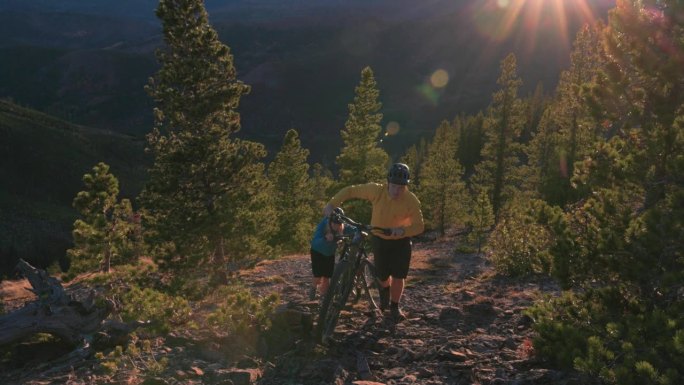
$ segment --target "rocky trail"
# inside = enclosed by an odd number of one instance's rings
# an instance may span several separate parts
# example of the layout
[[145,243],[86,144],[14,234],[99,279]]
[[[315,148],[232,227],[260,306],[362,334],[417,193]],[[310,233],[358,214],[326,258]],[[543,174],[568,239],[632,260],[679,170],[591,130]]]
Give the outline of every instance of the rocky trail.
[[[276,358],[274,365],[265,372],[260,384],[490,384],[585,384],[591,381],[577,374],[546,369],[535,358],[531,343],[531,319],[522,312],[542,295],[558,293],[558,288],[548,279],[532,283],[497,277],[481,256],[455,253],[453,241],[416,243],[402,306],[409,319],[396,324],[387,318],[369,317],[366,304],[359,304],[342,313],[332,342],[326,348],[304,339],[295,350]],[[308,302],[305,297],[310,279],[308,256],[294,256],[289,258],[262,265],[243,276],[255,291],[263,293],[276,287],[292,309],[308,308],[312,314],[317,314],[318,302]]]
[[[26,353],[18,368],[0,357],[0,383],[41,385],[56,384],[89,384],[94,383],[162,385],[191,384],[252,385],[407,384],[481,384],[551,385],[594,384],[592,380],[575,373],[548,369],[534,354],[531,343],[533,335],[530,318],[523,311],[544,294],[558,294],[558,288],[548,279],[522,281],[498,277],[479,255],[454,253],[454,240],[414,243],[414,252],[402,306],[409,319],[396,324],[387,317],[371,317],[364,300],[342,312],[332,340],[327,346],[318,345],[312,336],[319,301],[310,301],[307,294],[311,279],[309,255],[297,255],[262,262],[238,275],[255,296],[278,292],[282,302],[274,322],[275,335],[260,344],[259,353],[247,356],[238,354],[232,340],[213,336],[200,330],[175,333],[154,339],[151,344],[152,358],[143,359],[112,375],[104,376],[98,371],[96,359],[89,358],[67,365],[60,364],[68,352],[60,351],[36,355],[36,348]],[[150,362],[168,359],[167,369],[155,376],[137,376]],[[5,304],[12,301],[4,293]]]

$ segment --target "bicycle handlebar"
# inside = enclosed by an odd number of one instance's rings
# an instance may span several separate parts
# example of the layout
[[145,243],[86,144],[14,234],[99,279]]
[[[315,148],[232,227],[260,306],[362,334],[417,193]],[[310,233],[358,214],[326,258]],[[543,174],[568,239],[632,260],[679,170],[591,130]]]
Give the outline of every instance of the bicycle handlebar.
[[342,214],[334,213],[330,215],[336,216],[340,221],[357,228],[367,232],[378,231],[382,232],[382,234],[387,235],[392,235],[392,229],[368,225],[357,222],[350,218]]

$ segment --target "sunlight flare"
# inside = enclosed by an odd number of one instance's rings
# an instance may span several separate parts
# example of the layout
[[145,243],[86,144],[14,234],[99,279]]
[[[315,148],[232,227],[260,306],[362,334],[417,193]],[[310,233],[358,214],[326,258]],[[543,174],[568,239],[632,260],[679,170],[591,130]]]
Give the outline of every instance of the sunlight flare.
[[430,84],[426,82],[418,86],[417,90],[419,94],[420,94],[432,104],[436,106],[439,101],[439,93]]
[[380,144],[383,143],[386,137],[391,136],[397,134],[400,128],[400,126],[398,122],[394,121],[390,121],[386,126],[385,132],[379,141]]
[[558,43],[569,45],[572,38],[569,33],[572,28],[570,20],[580,20],[587,23],[595,22],[596,18],[588,2],[593,0],[488,0],[472,8],[472,17],[479,33],[495,41],[501,41],[513,38],[517,40],[523,39],[519,32],[524,30],[524,43],[532,51],[541,39],[557,39]]
[[431,75],[430,80],[431,85],[436,88],[441,88],[445,87],[448,83],[449,79],[449,75],[447,71],[443,69],[438,69]]
[[400,129],[400,126],[398,122],[394,121],[391,121],[387,124],[386,129],[386,137],[387,135],[391,136],[397,134]]
[[[556,12],[554,13],[557,17],[558,21],[558,28],[562,41],[569,41],[568,20],[563,0],[553,0],[554,7]],[[541,1],[543,0],[536,0]]]

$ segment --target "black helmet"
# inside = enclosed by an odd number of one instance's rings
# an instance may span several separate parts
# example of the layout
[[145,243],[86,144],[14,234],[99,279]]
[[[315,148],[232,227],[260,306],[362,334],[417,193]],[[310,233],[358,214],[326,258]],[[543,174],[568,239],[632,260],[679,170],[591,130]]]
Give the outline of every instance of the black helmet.
[[345,214],[342,208],[338,207],[333,210],[329,217],[329,222],[338,224],[342,223],[342,218]]
[[406,164],[402,163],[394,163],[389,170],[387,179],[389,183],[401,185],[407,185],[410,181],[410,173],[409,168]]

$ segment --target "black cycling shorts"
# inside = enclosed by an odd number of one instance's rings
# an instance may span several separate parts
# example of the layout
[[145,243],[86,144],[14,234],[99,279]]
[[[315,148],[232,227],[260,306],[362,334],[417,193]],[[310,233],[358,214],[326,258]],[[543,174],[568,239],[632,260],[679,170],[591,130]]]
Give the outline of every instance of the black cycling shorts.
[[412,248],[411,239],[407,237],[402,239],[388,240],[377,237],[373,237],[372,242],[374,257],[374,262],[377,272],[378,277],[381,281],[385,281],[388,277],[399,278],[406,278],[408,273],[411,258]]
[[312,249],[310,250],[311,256],[311,264],[312,268],[313,276],[317,278],[320,277],[326,277],[328,278],[332,277],[333,271],[334,269],[335,255],[327,256]]

